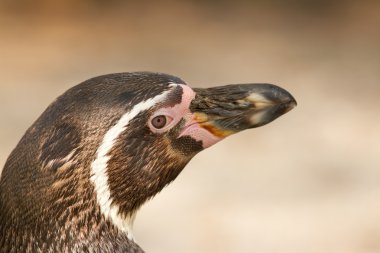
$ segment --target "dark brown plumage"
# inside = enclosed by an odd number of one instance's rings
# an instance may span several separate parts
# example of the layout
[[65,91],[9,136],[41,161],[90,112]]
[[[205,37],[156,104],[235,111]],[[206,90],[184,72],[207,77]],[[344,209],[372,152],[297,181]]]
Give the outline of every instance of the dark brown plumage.
[[[133,219],[136,211],[146,200],[152,197],[175,178],[195,154],[232,133],[267,123],[294,107],[295,102],[289,93],[273,85],[243,85],[227,86],[216,89],[197,89],[193,91],[185,86],[185,82],[176,77],[160,73],[138,72],[113,74],[93,78],[74,87],[55,100],[27,131],[7,160],[1,176],[0,187],[0,252],[143,252],[131,236],[128,225]],[[165,126],[157,128],[150,122],[157,114],[165,119]],[[252,93],[260,94],[252,100]],[[258,118],[258,113],[265,115]]]

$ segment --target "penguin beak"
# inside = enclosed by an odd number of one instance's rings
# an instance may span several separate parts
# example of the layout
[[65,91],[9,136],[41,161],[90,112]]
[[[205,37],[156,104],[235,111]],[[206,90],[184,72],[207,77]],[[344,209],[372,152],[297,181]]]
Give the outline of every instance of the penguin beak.
[[[202,128],[211,134],[212,140],[206,141],[205,147],[210,146],[223,138],[246,129],[262,126],[269,123],[294,108],[297,104],[293,96],[285,90],[277,86],[270,84],[237,84],[203,89],[197,88],[193,89],[196,94],[190,105],[190,110],[193,115],[192,125],[196,124],[198,128]],[[205,139],[199,137],[195,139]]]

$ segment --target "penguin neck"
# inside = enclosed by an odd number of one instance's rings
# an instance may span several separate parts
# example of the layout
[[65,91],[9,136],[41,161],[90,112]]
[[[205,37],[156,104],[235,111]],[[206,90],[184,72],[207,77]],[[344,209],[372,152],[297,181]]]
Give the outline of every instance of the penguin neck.
[[0,240],[0,249],[8,249],[4,252],[12,252],[12,248],[4,248],[11,246],[15,249],[25,249],[30,247],[32,252],[60,252],[65,249],[69,252],[84,252],[89,248],[97,248],[102,249],[102,252],[116,252],[116,249],[123,249],[123,252],[130,252],[131,248],[136,249],[134,252],[143,252],[140,248],[134,241],[132,234],[132,227],[134,216],[127,217],[121,225],[115,223],[104,217],[94,198],[90,194],[83,192],[80,197],[67,195],[60,199],[49,205],[39,202],[25,199],[25,194],[21,193],[24,198],[24,202],[15,202],[20,196],[11,192],[18,189],[10,186],[10,182],[3,176],[0,186],[0,233],[3,237]]
[[[90,180],[94,194],[97,203],[101,214],[119,230],[126,234],[130,240],[134,240],[132,230],[135,217],[138,210],[147,200],[152,198],[177,177],[184,167],[190,161],[190,157],[179,155],[175,153],[171,154],[173,157],[170,161],[163,159],[156,161],[149,156],[150,152],[132,153],[138,151],[132,150],[126,153],[123,148],[115,149],[120,152],[110,152],[109,146],[107,141],[103,141],[96,153],[95,158],[90,166]],[[165,157],[163,155],[155,157]],[[178,155],[181,159],[176,159]]]

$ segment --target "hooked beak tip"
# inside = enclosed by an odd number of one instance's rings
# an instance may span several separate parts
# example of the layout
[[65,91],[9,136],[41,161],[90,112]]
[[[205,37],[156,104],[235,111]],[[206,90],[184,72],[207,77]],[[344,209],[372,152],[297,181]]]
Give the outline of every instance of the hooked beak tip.
[[217,136],[226,136],[243,130],[262,126],[272,121],[296,107],[297,103],[293,96],[283,88],[270,84],[261,83],[259,84],[240,84],[223,86],[204,89],[196,89],[197,95],[196,99],[192,103],[192,112],[202,115],[202,120],[197,119],[199,123],[204,122],[208,124],[201,124],[202,127],[207,128],[207,130]]

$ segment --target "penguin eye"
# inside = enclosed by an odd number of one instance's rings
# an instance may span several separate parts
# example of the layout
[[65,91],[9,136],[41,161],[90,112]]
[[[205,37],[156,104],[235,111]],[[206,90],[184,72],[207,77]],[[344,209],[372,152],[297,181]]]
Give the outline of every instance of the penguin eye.
[[151,119],[151,125],[156,129],[161,129],[163,128],[173,120],[168,116],[164,115],[158,115]]

